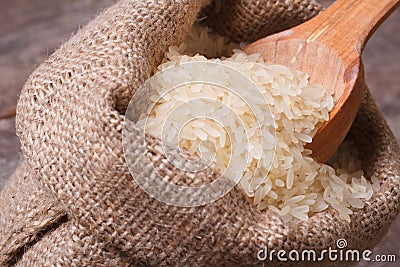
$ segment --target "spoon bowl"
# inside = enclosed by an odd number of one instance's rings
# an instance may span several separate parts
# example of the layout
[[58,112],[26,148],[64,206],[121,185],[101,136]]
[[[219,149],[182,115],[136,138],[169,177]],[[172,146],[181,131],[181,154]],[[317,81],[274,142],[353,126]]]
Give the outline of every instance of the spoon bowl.
[[337,0],[324,12],[312,19],[298,26],[259,40],[245,47],[244,51],[249,54],[258,53],[268,62],[285,65],[293,69],[308,73],[310,83],[318,84],[325,88],[333,88],[335,104],[328,121],[321,125],[313,139],[312,143],[308,144],[307,148],[312,150],[312,155],[318,162],[325,162],[337,149],[351,127],[357,113],[365,86],[364,74],[361,54],[364,47],[369,38],[375,30],[398,5],[400,0]]

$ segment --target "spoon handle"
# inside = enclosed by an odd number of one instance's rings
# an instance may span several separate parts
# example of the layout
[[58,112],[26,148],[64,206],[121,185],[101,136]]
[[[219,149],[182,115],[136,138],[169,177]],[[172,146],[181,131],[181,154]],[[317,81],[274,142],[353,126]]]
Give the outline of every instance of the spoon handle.
[[314,19],[309,21],[311,25],[309,29],[313,29],[306,41],[316,41],[328,44],[340,53],[351,52],[350,48],[354,48],[360,54],[369,38],[380,24],[394,11],[399,4],[400,0],[337,0],[326,10]]

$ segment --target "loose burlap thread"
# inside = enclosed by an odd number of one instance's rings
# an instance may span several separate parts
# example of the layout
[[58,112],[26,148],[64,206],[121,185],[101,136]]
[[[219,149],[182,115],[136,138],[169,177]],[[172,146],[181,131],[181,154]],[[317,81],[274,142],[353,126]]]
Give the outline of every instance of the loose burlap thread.
[[358,115],[347,138],[355,143],[362,156],[363,167],[369,177],[375,176],[382,181],[382,189],[368,201],[363,209],[355,210],[349,224],[331,209],[314,215],[306,222],[298,221],[284,224],[275,213],[256,211],[237,188],[212,204],[195,208],[183,208],[165,205],[150,197],[137,186],[126,167],[122,145],[122,131],[123,113],[134,92],[152,73],[161,60],[168,46],[180,43],[196,20],[202,20],[222,34],[236,41],[250,41],[305,21],[320,12],[321,8],[316,2],[303,0],[269,1],[214,1],[210,6],[208,0],[186,1],[133,1],[123,0],[106,10],[63,45],[31,75],[23,89],[17,108],[17,132],[21,140],[23,159],[11,180],[0,193],[0,266],[113,266],[146,265],[246,265],[261,264],[257,258],[257,252],[266,245],[270,249],[314,249],[319,251],[330,246],[335,248],[335,241],[340,238],[347,239],[350,248],[371,249],[382,237],[399,210],[400,153],[394,137],[366,89]]

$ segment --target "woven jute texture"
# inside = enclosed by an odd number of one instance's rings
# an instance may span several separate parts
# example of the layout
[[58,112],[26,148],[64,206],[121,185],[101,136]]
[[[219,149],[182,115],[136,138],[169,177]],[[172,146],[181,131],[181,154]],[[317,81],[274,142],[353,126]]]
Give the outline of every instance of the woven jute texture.
[[[349,248],[370,249],[383,237],[390,223],[399,211],[399,184],[400,174],[399,149],[391,132],[366,89],[361,107],[348,138],[353,141],[361,152],[363,165],[368,177],[375,176],[382,181],[381,190],[368,201],[363,209],[355,210],[350,223],[345,222],[333,209],[313,215],[307,222],[299,221],[284,224],[275,213],[256,211],[237,188],[214,203],[196,208],[183,208],[163,204],[149,196],[139,188],[130,174],[125,161],[122,144],[123,113],[136,89],[150,76],[162,59],[167,47],[182,42],[193,23],[198,19],[235,41],[251,41],[268,34],[302,22],[320,12],[322,7],[312,1],[301,0],[269,1],[218,1],[207,7],[209,0],[181,1],[133,1],[123,0],[106,10],[63,45],[30,76],[21,94],[17,109],[17,131],[22,145],[23,159],[10,181],[0,193],[0,266],[68,266],[215,265],[239,266],[261,264],[257,259],[257,252],[266,245],[270,249],[314,249],[319,251],[330,246],[334,248],[337,239],[344,238],[349,242]],[[174,181],[184,181],[185,177],[167,169]],[[157,157],[157,140],[153,140],[153,154]]]

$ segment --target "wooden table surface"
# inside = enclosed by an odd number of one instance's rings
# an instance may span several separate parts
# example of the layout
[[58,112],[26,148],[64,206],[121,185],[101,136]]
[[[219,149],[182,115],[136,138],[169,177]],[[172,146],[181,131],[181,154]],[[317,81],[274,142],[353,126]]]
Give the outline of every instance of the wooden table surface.
[[[19,157],[19,145],[14,128],[15,106],[20,91],[29,74],[58,47],[61,43],[69,38],[73,32],[92,18],[102,9],[112,4],[116,0],[12,0],[14,1],[0,0],[1,5],[0,14],[0,165],[0,189],[2,178],[6,179],[15,167]],[[400,10],[397,10],[374,34],[366,48],[363,55],[367,82],[377,103],[394,132],[400,142]],[[399,216],[390,230],[388,235],[374,253],[389,253],[396,254],[399,262],[400,236],[400,219]],[[371,264],[359,264],[363,266],[397,266],[396,264],[388,265],[375,263]],[[319,1],[328,7],[332,0]]]

